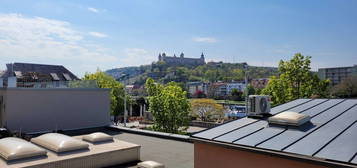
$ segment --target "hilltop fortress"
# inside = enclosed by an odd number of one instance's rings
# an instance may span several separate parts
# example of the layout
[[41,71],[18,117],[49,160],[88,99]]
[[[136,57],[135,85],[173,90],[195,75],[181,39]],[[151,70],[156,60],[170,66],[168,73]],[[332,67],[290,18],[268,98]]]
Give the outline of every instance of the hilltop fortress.
[[162,61],[169,65],[184,65],[195,66],[204,65],[205,63],[205,61],[204,54],[202,53],[200,58],[185,58],[183,53],[180,54],[180,57],[176,57],[175,53],[174,56],[168,56],[164,53],[160,53],[158,57],[158,61]]

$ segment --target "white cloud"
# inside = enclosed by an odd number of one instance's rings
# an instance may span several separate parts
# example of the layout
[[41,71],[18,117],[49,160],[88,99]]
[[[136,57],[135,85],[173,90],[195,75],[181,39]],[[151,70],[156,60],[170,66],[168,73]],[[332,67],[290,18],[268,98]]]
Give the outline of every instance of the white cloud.
[[92,7],[88,7],[87,9],[92,12],[97,13],[101,12],[99,10],[99,9],[94,8]]
[[70,23],[64,21],[49,19],[38,17],[26,17],[19,14],[0,14],[0,69],[5,69],[5,64],[12,62],[26,62],[52,64],[60,64],[65,66],[80,76],[84,74],[87,71],[94,72],[98,67],[104,70],[115,66],[119,59],[111,54],[111,51],[96,44],[91,43],[85,40],[85,35],[74,29],[72,27]]
[[94,13],[102,13],[108,11],[105,9],[100,9],[92,7],[87,7],[87,10]]
[[89,32],[90,35],[95,37],[102,38],[108,37],[108,35],[103,33],[97,32]]
[[212,37],[195,37],[191,39],[195,42],[198,42],[209,43],[213,43],[217,42],[217,39]]

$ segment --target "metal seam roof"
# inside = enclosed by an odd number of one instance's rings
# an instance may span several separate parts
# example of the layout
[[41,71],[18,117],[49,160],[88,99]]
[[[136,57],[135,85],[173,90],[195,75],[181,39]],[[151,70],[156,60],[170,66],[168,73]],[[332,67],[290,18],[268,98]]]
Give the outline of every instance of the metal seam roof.
[[276,107],[271,109],[271,114],[276,114],[288,110],[302,113],[310,115],[312,124],[305,126],[307,128],[298,129],[291,127],[280,127],[268,126],[267,121],[257,119],[245,118],[239,119],[195,134],[191,137],[212,141],[216,141],[220,143],[227,143],[233,145],[238,145],[249,146],[256,148],[293,154],[302,155],[340,162],[347,164],[357,165],[357,99],[298,99]]

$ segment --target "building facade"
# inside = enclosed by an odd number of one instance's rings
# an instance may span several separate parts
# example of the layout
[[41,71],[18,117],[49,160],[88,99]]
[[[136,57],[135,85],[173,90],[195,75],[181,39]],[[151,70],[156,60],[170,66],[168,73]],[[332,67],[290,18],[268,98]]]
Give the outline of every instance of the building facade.
[[225,94],[230,95],[233,89],[236,89],[241,92],[245,92],[244,91],[246,87],[246,84],[244,83],[228,83],[226,84],[227,90],[226,88],[227,93]]
[[208,91],[208,87],[209,85],[208,83],[200,82],[189,82],[188,81],[187,86],[190,96],[193,96],[200,91],[204,94],[207,95]]
[[333,86],[338,84],[346,78],[353,75],[357,75],[357,65],[353,65],[355,66],[347,67],[342,67],[324,68],[319,68],[318,70],[318,74],[319,78],[323,80],[328,79],[332,82],[331,83]]
[[174,56],[167,56],[166,53],[160,53],[158,57],[158,61],[162,61],[169,65],[182,65],[195,66],[204,65],[205,63],[205,58],[203,53],[202,53],[200,58],[185,58],[183,53],[182,52],[178,58],[174,53]]

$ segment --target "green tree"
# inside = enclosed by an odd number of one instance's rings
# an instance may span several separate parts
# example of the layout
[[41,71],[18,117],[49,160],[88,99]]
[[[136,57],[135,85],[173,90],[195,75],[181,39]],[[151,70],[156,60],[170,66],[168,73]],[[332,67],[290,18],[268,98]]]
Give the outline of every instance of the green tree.
[[312,73],[310,70],[311,57],[306,55],[306,57],[299,53],[296,53],[291,60],[287,61],[280,61],[278,70],[280,75],[277,77],[272,76],[266,88],[262,90],[262,94],[267,94],[272,96],[273,104],[280,104],[300,98],[309,98],[312,96],[322,97],[326,96],[329,81],[325,80],[322,81],[318,79],[317,75]]
[[337,85],[332,88],[332,93],[334,96],[341,97],[345,97],[350,98],[357,97],[357,76],[352,76],[345,78],[341,83]]
[[214,69],[210,70],[209,70],[205,72],[205,77],[208,81],[213,82],[217,81],[217,70],[212,70]]
[[243,94],[242,92],[235,88],[233,90],[232,88],[231,95],[231,99],[236,101],[244,99],[242,98]]
[[146,82],[146,88],[148,93],[149,107],[149,111],[153,114],[154,122],[153,129],[157,131],[167,132],[172,133],[177,133],[187,130],[189,123],[189,117],[190,105],[187,99],[186,94],[188,94],[184,91],[176,83],[172,82],[165,86],[160,84],[155,83],[153,79],[148,78]]
[[110,90],[111,110],[111,115],[118,116],[116,115],[123,114],[124,110],[124,94],[123,85],[114,79],[114,78],[99,70],[97,70],[97,72],[92,74],[86,73],[83,79],[84,80],[96,80],[99,88],[109,88]]
[[215,100],[211,99],[195,99],[191,101],[192,112],[191,114],[192,116],[200,118],[203,121],[211,120],[216,119],[220,119],[224,117],[224,109],[222,105],[215,102]]
[[245,79],[244,78],[244,71],[241,69],[234,69],[232,70],[233,80],[237,81]]

